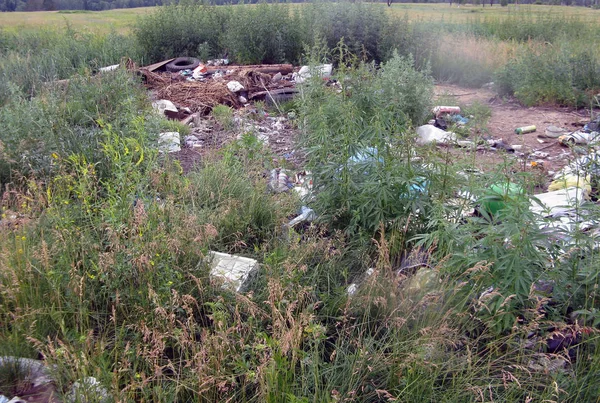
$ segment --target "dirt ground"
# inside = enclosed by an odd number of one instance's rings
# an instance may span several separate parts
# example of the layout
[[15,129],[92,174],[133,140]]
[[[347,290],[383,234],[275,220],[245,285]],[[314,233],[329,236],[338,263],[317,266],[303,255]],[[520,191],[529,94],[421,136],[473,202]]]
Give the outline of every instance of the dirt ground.
[[[526,154],[539,151],[550,154],[547,158],[540,159],[543,163],[545,170],[552,172],[558,170],[567,164],[574,156],[569,148],[561,145],[556,138],[539,138],[538,135],[543,135],[546,128],[551,125],[563,128],[571,132],[580,128],[590,120],[589,111],[570,108],[552,107],[525,107],[512,100],[504,100],[500,98],[490,89],[482,88],[478,89],[464,88],[452,85],[436,85],[435,90],[436,97],[454,97],[459,105],[467,106],[476,101],[491,108],[491,116],[487,124],[487,135],[494,139],[502,139],[505,144],[523,146],[520,151]],[[500,162],[503,157],[498,152],[477,150],[480,161],[487,163]],[[536,132],[519,135],[514,132],[516,128],[530,125],[534,125],[538,128]]]
[[[531,160],[543,161],[543,170],[551,174],[559,170],[575,157],[569,148],[560,145],[557,139],[549,138],[539,138],[538,135],[543,134],[547,126],[554,125],[570,131],[576,130],[589,121],[589,111],[555,107],[524,107],[514,101],[500,99],[492,90],[483,88],[479,89],[464,88],[452,85],[435,85],[435,97],[453,97],[458,105],[465,107],[477,102],[489,106],[492,114],[481,136],[497,140],[502,139],[505,144],[523,146],[513,155],[516,160],[536,151],[541,151],[549,155],[545,158],[532,158]],[[236,132],[245,131],[244,126],[253,125],[252,131],[262,136],[276,157],[285,159],[294,165],[301,165],[300,153],[295,144],[296,131],[288,120],[283,120],[280,126],[274,127],[277,119],[273,117],[265,118],[255,121],[248,118],[249,112],[243,109],[236,111],[237,121],[235,130],[225,130],[213,119],[207,117],[202,126],[191,131],[203,145],[199,148],[185,148],[171,156],[180,160],[184,172],[189,172],[202,160],[202,156],[211,151],[220,148],[236,138]],[[476,153],[475,161],[478,167],[485,170],[502,162],[505,157],[503,152],[480,148]],[[519,135],[514,132],[515,128],[534,124],[537,128],[536,132]],[[452,152],[463,153],[465,149],[456,149]]]

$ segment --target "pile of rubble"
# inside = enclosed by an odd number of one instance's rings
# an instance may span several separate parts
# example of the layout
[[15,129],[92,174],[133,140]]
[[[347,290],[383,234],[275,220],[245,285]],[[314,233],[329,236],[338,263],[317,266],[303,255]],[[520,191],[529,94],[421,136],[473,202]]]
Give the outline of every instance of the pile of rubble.
[[[232,107],[238,108],[255,100],[275,100],[292,96],[298,91],[295,87],[296,83],[302,82],[309,73],[300,74],[302,69],[295,73],[292,64],[262,65],[230,65],[227,59],[210,60],[205,64],[196,59],[190,58],[179,58],[168,60],[138,69],[144,78],[147,86],[153,92],[156,99],[168,100],[182,108],[188,108],[193,112],[207,114],[215,105],[222,104]],[[179,60],[184,64],[177,64]]]

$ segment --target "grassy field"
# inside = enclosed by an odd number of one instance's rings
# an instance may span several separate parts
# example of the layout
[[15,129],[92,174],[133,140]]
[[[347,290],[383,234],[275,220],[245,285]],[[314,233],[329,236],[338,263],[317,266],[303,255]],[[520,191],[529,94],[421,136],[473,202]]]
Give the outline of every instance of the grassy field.
[[42,27],[53,28],[63,28],[66,24],[70,24],[75,30],[88,30],[96,32],[108,32],[114,30],[118,32],[127,32],[134,23],[138,16],[146,14],[152,10],[152,6],[145,8],[121,9],[94,12],[92,11],[63,11],[41,12],[26,12],[0,13],[0,27],[10,32],[25,30],[34,30]]
[[[517,15],[528,15],[547,18],[559,16],[568,18],[573,17],[583,22],[594,23],[600,23],[600,11],[581,7],[526,5],[502,7],[497,4],[492,7],[488,5],[484,7],[470,5],[450,6],[446,3],[427,4],[423,3],[404,3],[392,5],[388,11],[398,16],[407,16],[410,21],[426,21],[430,22],[441,21],[448,23],[462,23],[481,18],[504,18]],[[11,13],[0,13],[0,27],[9,31],[36,29],[42,27],[64,27],[66,23],[78,30],[87,30],[99,32],[107,32],[113,30],[123,33],[128,31],[133,25],[138,17],[149,13],[155,8],[146,6],[145,8],[122,9],[94,12],[90,11],[17,12]],[[388,9],[382,2],[381,7]]]
[[502,7],[496,3],[493,7],[489,7],[489,2],[485,7],[472,5],[454,5],[450,6],[446,3],[436,3],[432,4],[420,3],[403,3],[401,4],[393,4],[391,8],[393,12],[399,15],[406,14],[411,21],[421,20],[430,21],[440,21],[460,23],[469,21],[475,18],[505,18],[510,16],[527,14],[537,17],[546,17],[559,16],[568,18],[573,17],[585,22],[596,23],[600,22],[600,11],[582,7],[553,6],[539,5],[510,5],[506,7]]

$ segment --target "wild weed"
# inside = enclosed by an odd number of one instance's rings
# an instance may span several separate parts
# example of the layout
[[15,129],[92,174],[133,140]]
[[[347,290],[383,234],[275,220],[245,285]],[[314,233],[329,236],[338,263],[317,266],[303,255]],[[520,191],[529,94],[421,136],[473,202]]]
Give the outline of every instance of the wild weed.
[[352,232],[364,229],[368,232],[377,230],[380,223],[395,219],[401,221],[419,208],[424,209],[425,194],[418,189],[423,189],[427,174],[416,165],[410,163],[413,148],[409,130],[412,125],[422,122],[430,99],[431,83],[425,75],[414,70],[412,59],[396,56],[377,71],[366,65],[354,70],[340,72],[341,92],[314,83],[305,88],[300,108],[301,118],[305,121],[303,141],[307,148],[308,167],[313,173],[315,186],[319,189],[317,207],[325,219]]

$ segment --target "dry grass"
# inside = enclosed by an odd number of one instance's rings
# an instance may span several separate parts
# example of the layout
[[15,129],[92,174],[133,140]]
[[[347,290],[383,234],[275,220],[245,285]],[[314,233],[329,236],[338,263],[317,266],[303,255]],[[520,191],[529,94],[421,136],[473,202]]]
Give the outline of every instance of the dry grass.
[[529,14],[536,17],[551,17],[576,18],[584,22],[596,24],[600,23],[600,14],[595,10],[582,7],[553,6],[539,5],[510,5],[506,7],[502,7],[495,1],[494,7],[489,7],[489,2],[485,3],[485,7],[472,5],[450,5],[446,3],[411,3],[393,4],[390,11],[400,16],[407,15],[410,21],[419,21],[417,20],[459,23],[468,22],[475,18],[504,18],[518,14]]
[[509,59],[513,57],[518,48],[523,45],[513,42],[501,41],[467,35],[457,35],[445,34],[441,40],[442,45],[438,52],[438,57],[444,60],[459,59],[485,68],[491,71],[495,71],[506,64]]

